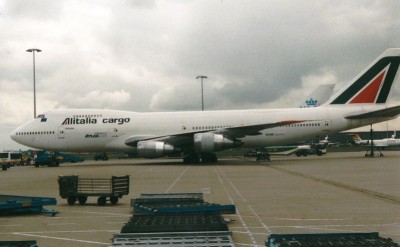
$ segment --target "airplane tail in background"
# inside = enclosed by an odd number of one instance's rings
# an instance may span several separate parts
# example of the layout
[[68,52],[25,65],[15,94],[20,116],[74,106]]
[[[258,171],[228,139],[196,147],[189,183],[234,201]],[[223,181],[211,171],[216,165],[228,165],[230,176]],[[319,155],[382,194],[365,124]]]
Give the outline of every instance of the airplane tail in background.
[[300,104],[300,108],[303,108],[316,107],[321,105],[328,101],[332,95],[335,84],[324,84],[320,85],[306,97],[306,99]]
[[342,90],[332,97],[330,101],[326,103],[332,105],[357,104],[382,104],[386,103],[394,83],[397,78],[400,62],[400,48],[388,49],[384,52],[360,74],[356,77]]
[[357,134],[351,134],[351,136],[355,144],[361,144],[362,140],[363,141],[359,135]]
[[357,134],[350,134],[352,137],[354,144],[359,145],[369,145],[370,141],[371,140],[364,140]]

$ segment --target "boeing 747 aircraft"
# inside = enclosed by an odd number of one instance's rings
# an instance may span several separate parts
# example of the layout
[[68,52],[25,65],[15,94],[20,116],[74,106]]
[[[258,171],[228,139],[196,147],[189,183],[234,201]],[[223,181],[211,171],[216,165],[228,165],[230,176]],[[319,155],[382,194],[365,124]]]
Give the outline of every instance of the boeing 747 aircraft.
[[217,162],[216,152],[237,147],[256,147],[288,144],[318,136],[324,136],[350,129],[396,118],[400,113],[400,105],[391,105],[386,103],[397,77],[400,61],[400,49],[396,49],[388,49],[354,79],[327,102],[319,107],[274,109],[174,112],[143,113],[96,109],[67,109],[53,110],[40,115],[35,119],[15,129],[11,134],[11,138],[18,143],[34,148],[58,151],[89,152],[123,151],[136,152],[138,156],[149,158],[156,158],[171,154],[183,153],[184,163]]

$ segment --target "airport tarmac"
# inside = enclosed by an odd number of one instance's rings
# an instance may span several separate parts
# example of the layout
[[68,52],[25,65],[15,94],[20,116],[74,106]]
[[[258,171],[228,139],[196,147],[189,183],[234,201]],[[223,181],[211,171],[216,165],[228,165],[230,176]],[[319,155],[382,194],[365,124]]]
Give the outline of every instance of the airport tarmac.
[[[292,157],[272,157],[272,161],[256,163],[254,158],[232,157],[220,158],[219,163],[210,165],[186,165],[177,159],[157,159],[153,160],[135,159],[100,161],[89,161],[73,164],[63,164],[59,167],[14,167],[7,171],[0,171],[0,194],[52,197],[57,199],[57,205],[45,207],[59,211],[58,215],[54,217],[44,214],[34,215],[0,216],[0,240],[36,240],[40,247],[53,246],[110,246],[114,234],[119,232],[132,215],[130,199],[138,197],[143,193],[203,192],[205,201],[221,204],[236,204],[237,214],[223,216],[232,221],[228,223],[235,246],[264,246],[269,234],[305,233],[358,232],[379,232],[381,237],[393,239],[396,243],[400,243],[400,151],[386,151],[385,157],[365,158],[364,152],[330,153],[324,156]],[[113,175],[130,175],[130,194],[122,198],[117,205],[96,206],[97,198],[89,198],[86,206],[79,205],[69,206],[66,200],[59,197],[57,179],[59,175],[74,175],[82,177],[98,177],[109,178]]]

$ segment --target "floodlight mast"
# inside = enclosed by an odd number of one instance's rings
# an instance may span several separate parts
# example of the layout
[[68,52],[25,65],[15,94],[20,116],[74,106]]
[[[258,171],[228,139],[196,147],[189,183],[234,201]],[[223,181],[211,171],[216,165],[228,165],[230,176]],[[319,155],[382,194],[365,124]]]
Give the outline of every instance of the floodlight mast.
[[30,52],[34,53],[33,54],[33,83],[34,99],[34,118],[36,118],[36,90],[35,73],[35,52],[41,52],[41,50],[36,48],[32,48],[25,51]]
[[203,89],[203,79],[207,79],[209,77],[202,75],[198,76],[195,78],[198,79],[200,78],[201,80],[201,97],[202,105],[201,103],[202,107],[202,111],[204,111],[204,104]]

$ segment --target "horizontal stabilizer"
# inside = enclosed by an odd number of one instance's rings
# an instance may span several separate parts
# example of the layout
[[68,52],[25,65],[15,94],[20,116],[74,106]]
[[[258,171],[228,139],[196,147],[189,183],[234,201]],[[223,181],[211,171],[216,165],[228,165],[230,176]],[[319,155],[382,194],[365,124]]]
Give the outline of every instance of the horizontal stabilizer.
[[344,118],[348,119],[359,119],[378,118],[393,118],[400,114],[400,106],[395,106],[393,107],[392,107],[380,110],[370,112],[356,115],[348,116]]

